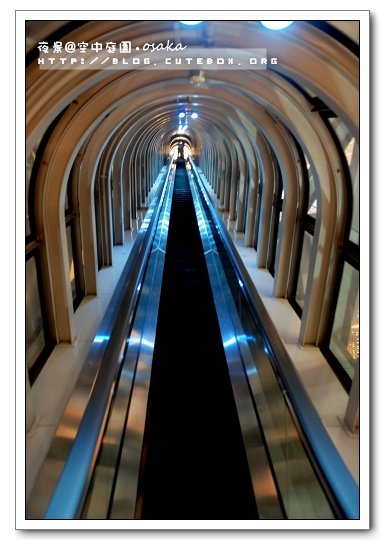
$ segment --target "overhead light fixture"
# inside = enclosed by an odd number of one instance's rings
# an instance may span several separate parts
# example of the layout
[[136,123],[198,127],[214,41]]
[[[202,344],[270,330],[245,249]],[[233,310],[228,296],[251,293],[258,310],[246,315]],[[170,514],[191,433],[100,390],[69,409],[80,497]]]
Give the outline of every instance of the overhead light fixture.
[[271,30],[281,30],[291,25],[294,21],[261,21],[261,24],[265,27]]
[[192,76],[190,79],[190,83],[194,86],[201,86],[205,84],[205,74],[203,70],[202,70],[197,73],[192,75]]
[[198,117],[198,113],[194,112],[191,114],[191,118],[193,119],[197,119]]
[[186,117],[185,112],[180,112],[178,115],[179,118],[181,119],[185,117],[185,115]]
[[180,21],[180,23],[187,25],[194,26],[192,25],[197,25],[203,22],[204,21]]

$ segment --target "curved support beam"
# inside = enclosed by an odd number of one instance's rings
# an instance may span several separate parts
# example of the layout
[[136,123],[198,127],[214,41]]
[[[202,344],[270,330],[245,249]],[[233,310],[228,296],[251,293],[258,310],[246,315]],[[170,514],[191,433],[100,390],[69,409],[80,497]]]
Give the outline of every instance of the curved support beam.
[[[65,163],[71,163],[82,142],[104,117],[106,113],[114,111],[108,118],[114,117],[114,112],[127,109],[127,101],[130,100],[130,112],[134,112],[145,104],[160,102],[163,98],[194,90],[192,85],[177,85],[173,82],[159,90],[154,84],[139,93],[133,90],[131,96],[123,83],[127,78],[121,77],[91,97],[86,94],[76,106],[71,106],[63,116],[58,125],[64,131],[57,144],[56,159],[60,149],[60,162],[54,162],[47,157],[49,175],[46,179],[50,187],[62,186]],[[332,181],[332,171],[327,168],[328,161],[314,127],[309,121],[309,106],[305,114],[299,104],[302,96],[295,102],[285,89],[274,86],[275,93],[271,94],[271,88],[266,77],[245,77],[242,85],[246,90],[258,80],[259,85],[256,100],[279,114],[281,119],[295,131],[300,142],[305,141],[316,166],[322,173],[323,193],[320,204],[328,205],[328,226],[323,222],[324,233],[334,232],[334,226],[330,219],[331,208],[335,212],[336,204]],[[296,193],[292,193],[297,185],[297,176],[291,167],[292,163],[286,165],[282,151],[282,145],[278,146],[275,140],[283,141],[264,109],[255,105],[251,98],[254,94],[253,88],[249,89],[250,99],[245,97],[243,91],[220,88],[206,91],[200,100],[205,101],[207,96],[227,104],[242,105],[242,111],[250,116],[260,130],[268,128],[268,137],[283,167],[284,181],[290,194],[290,213],[296,201]],[[321,266],[324,273],[327,268],[333,239],[329,240],[322,234],[316,233],[316,243],[320,238],[320,246],[324,247],[324,261]],[[275,294],[284,296],[288,287],[278,276],[275,288]],[[235,218],[235,188],[233,185],[230,197],[230,214]],[[314,339],[314,329],[303,334],[303,342],[308,342]],[[288,263],[289,251],[283,256],[278,256],[282,261],[282,271]],[[77,150],[69,151],[68,143],[76,143]],[[292,251],[292,243],[286,248],[282,240],[282,250]],[[238,149],[238,157],[241,158],[240,142],[235,142]],[[65,251],[60,265],[65,269]],[[315,301],[314,294],[309,294],[309,302]],[[313,319],[313,315],[305,315],[304,319]],[[289,241],[289,234],[284,231],[285,239]],[[50,168],[57,163],[54,174]],[[289,211],[287,202],[284,214]],[[120,115],[115,115],[116,125]],[[211,164],[210,170],[212,175],[214,168]],[[319,306],[308,306],[311,310]],[[290,120],[284,119],[290,113]],[[284,217],[283,228],[287,221]],[[226,79],[231,80],[227,75]]]

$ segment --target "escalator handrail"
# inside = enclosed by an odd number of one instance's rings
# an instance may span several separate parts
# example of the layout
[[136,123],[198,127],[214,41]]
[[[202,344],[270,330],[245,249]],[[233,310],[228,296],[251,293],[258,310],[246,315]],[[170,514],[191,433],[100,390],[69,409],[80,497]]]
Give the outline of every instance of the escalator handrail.
[[170,161],[165,177],[161,181],[150,206],[153,210],[146,229],[139,232],[127,262],[98,331],[102,337],[100,341],[96,335],[91,348],[86,363],[97,361],[98,365],[97,372],[90,396],[66,461],[44,516],[45,519],[77,519],[80,514],[97,455],[110,402],[114,383],[118,374],[119,363],[118,359],[124,340],[127,336],[131,316],[134,310],[147,262],[149,258],[161,208],[172,166]]
[[255,321],[261,331],[270,353],[274,367],[286,391],[295,414],[317,462],[320,466],[324,476],[344,514],[349,519],[359,519],[359,491],[358,486],[337,450],[311,401],[296,369],[290,358],[243,262],[218,212],[210,193],[193,160],[189,160],[195,176],[206,191],[207,203],[216,225],[220,236],[239,279],[243,285],[241,289],[248,302]]

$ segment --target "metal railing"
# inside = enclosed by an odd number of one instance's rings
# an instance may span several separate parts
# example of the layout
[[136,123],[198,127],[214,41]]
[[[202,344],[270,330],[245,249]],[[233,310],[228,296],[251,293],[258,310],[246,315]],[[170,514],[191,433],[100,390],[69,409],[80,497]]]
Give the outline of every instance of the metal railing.
[[[81,511],[97,456],[105,423],[122,359],[122,352],[133,317],[147,263],[149,258],[166,189],[171,176],[172,161],[163,172],[118,283],[90,349],[79,379],[67,406],[52,443],[44,465],[35,485],[27,506],[27,519],[37,517],[45,509],[44,519],[77,519]],[[71,444],[63,445],[62,433],[70,423],[75,434]],[[78,413],[79,405],[85,409],[77,425],[73,426],[74,410]],[[53,476],[58,482],[53,486]]]

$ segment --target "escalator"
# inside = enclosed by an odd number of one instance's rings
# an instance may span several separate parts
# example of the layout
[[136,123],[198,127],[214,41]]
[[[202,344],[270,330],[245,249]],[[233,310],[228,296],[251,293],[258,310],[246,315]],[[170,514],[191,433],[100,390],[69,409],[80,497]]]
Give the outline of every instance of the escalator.
[[[308,398],[289,359],[253,289],[205,187],[198,167],[179,159],[164,170],[120,285],[93,344],[85,370],[95,371],[92,380],[80,393],[87,402],[74,438],[64,449],[61,435],[67,426],[63,420],[50,452],[48,465],[40,477],[29,505],[28,515],[48,519],[235,520],[354,518],[358,516],[358,490]],[[75,390],[74,402],[79,409],[79,394]],[[72,421],[72,404],[67,407]],[[47,493],[41,503],[42,488]]]
[[177,162],[168,239],[155,345],[139,487],[139,508],[136,513],[143,519],[256,519],[258,515],[250,475],[213,300],[188,179],[183,160]]

